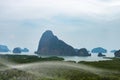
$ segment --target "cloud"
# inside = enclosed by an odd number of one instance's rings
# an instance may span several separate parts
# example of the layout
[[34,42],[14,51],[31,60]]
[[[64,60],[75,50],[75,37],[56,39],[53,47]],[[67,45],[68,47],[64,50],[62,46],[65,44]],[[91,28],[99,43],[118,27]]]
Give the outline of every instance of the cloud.
[[118,0],[107,0],[106,2],[102,0],[16,0],[8,0],[6,1],[2,0],[0,6],[1,4],[1,11],[0,16],[2,19],[6,19],[11,20],[11,19],[15,20],[32,19],[45,19],[49,20],[53,17],[59,15],[65,15],[73,17],[78,17],[85,16],[93,18],[102,19],[102,20],[113,17],[114,14],[120,12],[120,8],[119,10],[120,5],[120,1]]
[[56,35],[61,39],[70,44],[76,47],[94,47],[98,45],[103,45],[106,47],[112,47],[108,45],[112,43],[115,48],[119,47],[120,46],[116,46],[120,39],[116,35],[120,34],[119,33],[119,29],[120,22],[119,24],[120,16],[120,0],[0,0],[0,42],[3,43],[7,43],[11,45],[12,47],[19,46],[24,46],[35,50],[37,47],[40,37],[45,30],[48,29],[53,30]]

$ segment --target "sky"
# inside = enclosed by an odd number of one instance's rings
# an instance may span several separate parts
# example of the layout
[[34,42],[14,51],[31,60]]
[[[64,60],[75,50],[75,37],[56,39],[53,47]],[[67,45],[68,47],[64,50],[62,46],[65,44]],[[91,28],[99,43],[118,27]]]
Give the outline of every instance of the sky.
[[55,35],[60,39],[72,46],[79,49],[84,47],[90,50],[96,47],[101,47],[105,48],[109,50],[116,49],[120,49],[120,36],[119,38],[120,32],[120,0],[0,0],[0,44],[5,45],[7,45],[11,50],[15,47],[19,47],[23,48],[25,47],[29,48],[31,52],[33,52],[37,50],[38,44],[41,36],[44,31],[48,30],[52,30]]

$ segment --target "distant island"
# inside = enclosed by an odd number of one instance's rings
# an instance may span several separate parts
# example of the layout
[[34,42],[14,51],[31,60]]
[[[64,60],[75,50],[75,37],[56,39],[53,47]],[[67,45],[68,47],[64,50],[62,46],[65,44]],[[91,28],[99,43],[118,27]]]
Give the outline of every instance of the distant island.
[[98,57],[102,57],[107,56],[102,54],[103,53],[98,53]]
[[[107,56],[101,53],[107,53],[107,49],[100,47],[93,48],[91,51],[89,51],[85,48],[77,49],[79,48],[74,48],[70,45],[66,43],[62,40],[60,40],[56,35],[55,36],[51,30],[48,30],[44,32],[41,37],[39,42],[37,51],[35,51],[35,55],[36,54],[40,56],[84,56],[82,57],[87,56],[91,56],[91,53],[98,53],[98,57],[100,57]],[[0,45],[0,52],[8,52],[12,51],[14,53],[20,53],[25,52],[25,53],[29,52],[29,49],[28,48],[24,48],[16,47],[12,50],[9,50],[7,46],[5,45]],[[111,50],[110,52],[114,53],[115,57],[120,57],[120,50]]]
[[98,48],[94,48],[90,51],[93,53],[107,53],[107,50],[101,47],[96,47]]
[[25,52],[29,52],[29,49],[25,48],[23,49],[19,47],[17,47],[13,49],[13,53],[20,53]]
[[90,56],[92,55],[88,53],[87,49],[83,48],[85,49],[81,49],[76,51],[76,49],[74,49],[74,48],[63,41],[59,39],[58,38],[58,37],[54,35],[52,31],[48,30],[44,32],[39,42],[38,48],[36,52],[36,54],[44,56]]
[[114,53],[119,50],[112,50],[109,52]]
[[115,57],[120,57],[120,50],[119,50],[114,53]]
[[9,52],[10,51],[6,45],[0,45],[0,52]]
[[13,53],[21,53],[22,52],[20,47],[17,47],[13,49]]

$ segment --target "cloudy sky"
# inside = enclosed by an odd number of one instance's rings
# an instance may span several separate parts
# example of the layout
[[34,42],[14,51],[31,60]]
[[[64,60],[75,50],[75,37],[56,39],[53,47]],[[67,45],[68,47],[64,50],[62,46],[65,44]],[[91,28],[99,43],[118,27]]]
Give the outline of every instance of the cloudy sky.
[[120,47],[120,19],[120,0],[0,0],[0,44],[7,45],[11,50],[15,47],[25,47],[29,48],[32,52],[36,50],[37,50],[38,43],[42,34],[45,30],[52,30],[54,34],[58,36],[58,38],[73,46],[75,48],[80,48],[85,47],[90,50],[91,49],[95,47],[103,47],[110,50],[111,49],[119,49]]

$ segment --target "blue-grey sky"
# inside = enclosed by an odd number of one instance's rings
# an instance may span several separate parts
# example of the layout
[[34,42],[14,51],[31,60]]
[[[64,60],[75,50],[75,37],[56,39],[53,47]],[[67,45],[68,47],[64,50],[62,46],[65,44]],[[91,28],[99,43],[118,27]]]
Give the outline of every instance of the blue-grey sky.
[[23,48],[25,47],[29,48],[32,52],[36,50],[37,50],[38,43],[42,34],[45,30],[52,30],[54,34],[58,36],[58,38],[73,46],[75,48],[82,48],[84,47],[90,50],[91,49],[95,47],[103,47],[110,50],[111,49],[119,49],[120,47],[120,36],[119,38],[120,32],[120,0],[0,0],[0,44],[7,45],[11,49],[18,46]]

